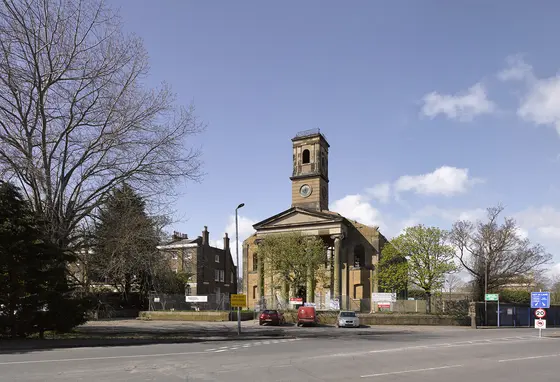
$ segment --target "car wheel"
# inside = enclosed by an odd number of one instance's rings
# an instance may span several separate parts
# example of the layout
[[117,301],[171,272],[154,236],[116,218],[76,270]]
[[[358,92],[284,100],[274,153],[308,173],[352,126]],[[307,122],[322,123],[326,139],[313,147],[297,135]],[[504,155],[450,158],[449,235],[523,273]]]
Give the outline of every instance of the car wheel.
[[259,322],[259,325],[262,326],[263,324],[263,322]]

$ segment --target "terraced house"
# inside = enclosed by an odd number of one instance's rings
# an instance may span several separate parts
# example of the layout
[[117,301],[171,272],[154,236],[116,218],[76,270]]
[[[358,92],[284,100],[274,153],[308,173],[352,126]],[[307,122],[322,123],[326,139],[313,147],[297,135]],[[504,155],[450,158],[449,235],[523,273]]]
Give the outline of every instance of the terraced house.
[[329,144],[324,135],[317,129],[299,133],[292,139],[293,151],[293,170],[290,178],[292,201],[291,207],[254,225],[255,233],[243,242],[243,290],[247,295],[249,307],[265,305],[269,308],[290,303],[281,297],[284,293],[278,287],[265,278],[264,264],[259,259],[259,242],[268,235],[290,232],[319,236],[325,244],[325,271],[332,273],[328,285],[316,285],[312,282],[289,290],[287,294],[290,298],[300,298],[305,302],[315,303],[321,309],[337,308],[367,311],[371,310],[371,293],[378,291],[374,270],[383,246],[387,241],[376,226],[368,226],[347,218],[334,211],[329,211]]

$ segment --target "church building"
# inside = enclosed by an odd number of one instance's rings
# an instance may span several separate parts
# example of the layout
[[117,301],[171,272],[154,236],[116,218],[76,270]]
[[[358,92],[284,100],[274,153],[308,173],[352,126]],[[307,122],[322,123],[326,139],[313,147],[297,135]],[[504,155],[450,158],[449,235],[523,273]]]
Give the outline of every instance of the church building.
[[[243,242],[243,291],[247,296],[248,308],[261,307],[271,308],[286,307],[291,302],[300,302],[315,303],[318,309],[349,309],[357,311],[371,311],[371,292],[377,292],[375,269],[382,249],[387,240],[379,231],[379,227],[368,226],[346,218],[335,211],[329,211],[329,144],[318,128],[298,133],[292,140],[293,146],[293,168],[291,182],[292,203],[290,208],[253,225],[256,232]],[[325,244],[325,272],[331,271],[330,281],[325,285],[317,285],[310,283],[295,290],[289,290],[288,302],[279,287],[265,278],[264,263],[258,259],[259,243],[265,236],[289,232],[319,236]]]

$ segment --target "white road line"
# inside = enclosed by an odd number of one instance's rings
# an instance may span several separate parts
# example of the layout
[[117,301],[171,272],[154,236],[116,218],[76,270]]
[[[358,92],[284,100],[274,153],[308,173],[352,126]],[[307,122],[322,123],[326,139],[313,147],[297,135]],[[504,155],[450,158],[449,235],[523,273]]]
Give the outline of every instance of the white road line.
[[[466,342],[464,341],[452,343],[439,343],[427,345],[414,346],[394,348],[365,351],[356,352],[336,353],[308,357],[305,359],[318,359],[336,357],[344,357],[365,356],[369,354],[398,352],[428,349],[448,348],[470,346],[478,346],[483,345],[483,346],[503,344],[503,342],[483,340],[475,340],[471,342]],[[519,339],[508,341],[511,343],[538,341],[539,337],[528,337],[524,340]]]
[[187,355],[202,354],[206,353],[201,351],[199,352],[190,352],[168,353],[137,355],[110,356],[100,357],[75,358],[59,359],[37,360],[18,361],[4,362],[0,362],[0,366],[3,365],[32,364],[48,363],[63,362],[74,362],[85,361],[102,360],[123,359],[144,358],[159,357],[178,356]]
[[219,349],[221,350],[216,350],[215,353],[218,353],[227,351],[229,349]]
[[438,370],[454,368],[462,367],[464,365],[449,365],[451,366],[447,366],[428,368],[410,370],[391,372],[380,373],[360,376],[362,377],[360,378],[367,378],[383,376],[399,374],[411,373]]
[[524,360],[528,360],[545,358],[549,358],[556,357],[560,356],[560,354],[551,354],[549,355],[533,356],[517,358],[507,359],[499,360],[498,362],[502,363],[503,362],[511,362]]

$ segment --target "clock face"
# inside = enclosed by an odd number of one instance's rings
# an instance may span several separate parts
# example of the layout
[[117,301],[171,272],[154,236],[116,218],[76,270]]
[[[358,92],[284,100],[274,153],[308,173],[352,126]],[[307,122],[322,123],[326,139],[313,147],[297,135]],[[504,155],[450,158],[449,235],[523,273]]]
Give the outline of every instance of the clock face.
[[300,194],[302,197],[306,197],[310,196],[312,192],[312,187],[307,184],[305,184],[301,186],[300,190]]

